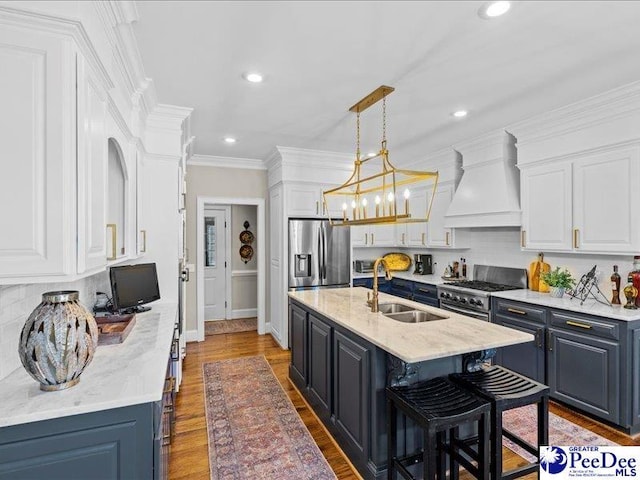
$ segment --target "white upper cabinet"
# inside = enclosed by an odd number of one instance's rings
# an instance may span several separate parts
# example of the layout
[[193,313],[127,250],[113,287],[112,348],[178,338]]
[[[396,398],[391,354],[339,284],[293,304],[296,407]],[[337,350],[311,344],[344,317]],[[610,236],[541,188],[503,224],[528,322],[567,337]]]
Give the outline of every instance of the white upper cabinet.
[[[404,246],[426,247],[427,243],[427,236],[428,222],[419,222],[421,223],[398,224],[398,231],[400,232],[399,245]],[[408,200],[409,204],[409,212],[413,218],[426,218],[429,205],[430,196],[428,196],[428,190],[424,189],[412,190]]]
[[0,237],[0,282],[9,284],[36,277],[47,278],[75,273],[76,200],[75,89],[75,56],[69,43],[61,38],[2,25],[0,29],[0,63],[3,72],[0,78],[0,142],[2,146],[5,172],[0,178],[0,223],[3,227],[3,233]]
[[[438,247],[451,248],[455,247],[454,229],[445,227],[445,216],[451,203],[455,189],[453,184],[444,184],[442,183],[437,186],[434,197],[427,229],[427,247]],[[431,194],[431,189],[427,196],[430,200]]]
[[521,171],[521,199],[523,214],[521,245],[525,250],[602,254],[637,254],[640,249],[640,218],[634,209],[640,199],[640,129],[640,82],[635,82],[507,127],[517,139],[518,165]]
[[287,212],[288,217],[318,217],[322,215],[322,189],[320,185],[306,184],[286,184]]
[[103,269],[106,263],[106,241],[104,233],[104,226],[106,222],[107,160],[106,123],[107,106],[106,95],[83,58],[78,56],[77,72],[78,76],[77,103],[78,121],[78,145],[77,160],[78,182],[78,268],[77,273],[87,273]]
[[521,201],[523,214],[522,218],[521,247],[527,249],[546,251],[552,250],[567,251],[571,250],[572,214],[572,170],[570,162],[554,162],[524,169],[521,174]]
[[115,138],[109,138],[108,143],[108,201],[106,231],[107,239],[107,260],[112,261],[116,260],[125,255],[126,251],[125,245],[126,239],[126,213],[128,181],[126,173],[125,155],[121,145]]
[[624,146],[561,162],[550,162],[522,169],[522,183],[523,229],[521,233],[521,245],[523,249],[530,250],[596,253],[636,253],[640,248],[639,228],[640,222],[634,208],[640,198],[637,188],[640,178],[640,147]]
[[640,230],[640,218],[636,209],[640,198],[639,190],[640,180],[640,146],[624,147],[597,154],[578,160],[574,163],[573,244],[575,250],[593,252],[613,252],[636,253],[640,250],[639,234]]

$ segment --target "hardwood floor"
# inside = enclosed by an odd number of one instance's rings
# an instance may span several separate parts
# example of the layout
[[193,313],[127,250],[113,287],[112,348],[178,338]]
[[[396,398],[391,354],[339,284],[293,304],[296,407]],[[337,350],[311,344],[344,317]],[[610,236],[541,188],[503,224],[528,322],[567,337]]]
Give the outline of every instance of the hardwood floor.
[[[204,342],[187,344],[187,356],[183,365],[183,379],[176,405],[177,416],[175,434],[171,447],[169,476],[170,480],[176,480],[189,478],[190,480],[209,479],[208,448],[203,389],[202,364],[208,362],[224,359],[255,355],[264,355],[275,372],[278,379],[307,427],[338,478],[348,480],[360,478],[300,396],[288,381],[288,368],[290,352],[280,348],[270,335],[259,336],[255,331],[207,336]],[[565,418],[621,445],[640,445],[640,435],[634,439],[610,427],[573,412],[563,406],[552,403],[549,410]],[[514,468],[525,461],[506,448],[503,452],[505,469]],[[537,478],[536,473],[522,478],[531,479]]]

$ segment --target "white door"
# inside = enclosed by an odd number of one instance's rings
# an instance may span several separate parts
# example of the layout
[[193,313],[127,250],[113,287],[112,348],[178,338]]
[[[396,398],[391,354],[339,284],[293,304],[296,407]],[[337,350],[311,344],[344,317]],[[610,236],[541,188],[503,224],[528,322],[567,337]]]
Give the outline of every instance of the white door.
[[[427,230],[427,244],[431,247],[454,247],[454,232],[452,228],[445,227],[445,216],[453,197],[454,185],[449,185],[439,184],[436,188],[435,197],[434,195]],[[430,201],[432,191],[430,188],[427,197]]]
[[622,252],[633,253],[639,250],[639,225],[637,212],[635,208],[639,201],[638,184],[640,177],[640,156],[638,146],[619,148],[574,161],[573,182],[574,188],[573,209],[574,219],[573,246],[576,251],[607,252]]
[[[427,198],[427,189],[415,189],[411,191],[411,195],[409,199],[409,211],[413,218],[425,218],[428,210],[430,198]],[[423,247],[421,246],[426,246],[427,228],[427,222],[421,223],[406,224],[406,232],[405,245]]]
[[226,237],[225,233],[226,223],[226,209],[220,209],[206,208],[204,221],[205,225],[204,262],[204,306],[205,320],[216,320],[225,319],[226,304],[226,265],[225,261],[226,253]]
[[552,162],[539,166],[523,169],[521,175],[521,195],[522,217],[521,248],[539,251],[570,251],[572,247],[572,173],[571,162]]

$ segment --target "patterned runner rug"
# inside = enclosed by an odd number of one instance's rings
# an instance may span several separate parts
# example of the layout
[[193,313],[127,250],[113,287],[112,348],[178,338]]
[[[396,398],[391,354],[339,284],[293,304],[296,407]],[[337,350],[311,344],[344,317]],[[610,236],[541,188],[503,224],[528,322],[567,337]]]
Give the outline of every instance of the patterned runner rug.
[[[604,446],[614,446],[618,444],[611,441],[559,416],[549,412],[549,445]],[[537,445],[537,405],[529,405],[503,412],[503,427],[524,439],[533,445]],[[503,436],[503,445],[529,461],[534,461],[535,457]]]
[[264,356],[255,356],[203,364],[205,403],[207,423],[210,472],[212,480],[267,479],[290,480],[335,480],[336,477],[275,376]]
[[257,330],[257,317],[250,318],[245,318],[229,320],[225,320],[205,321],[205,335],[210,335],[234,333]]

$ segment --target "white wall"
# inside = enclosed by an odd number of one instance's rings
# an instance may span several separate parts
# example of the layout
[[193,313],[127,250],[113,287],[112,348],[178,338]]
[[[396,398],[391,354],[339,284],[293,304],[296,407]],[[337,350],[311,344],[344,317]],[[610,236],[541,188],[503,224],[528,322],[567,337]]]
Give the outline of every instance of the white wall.
[[44,292],[63,290],[79,290],[81,304],[90,309],[94,306],[97,290],[111,295],[109,281],[107,272],[102,272],[75,282],[43,284],[28,284],[0,286],[0,380],[17,368],[22,368],[18,353],[19,338],[23,327],[30,314],[40,303]]
[[[469,275],[473,272],[473,264],[480,264],[522,268],[527,269],[532,261],[536,260],[537,256],[535,252],[524,252],[520,250],[520,231],[518,227],[501,227],[496,228],[456,229],[456,244],[468,246],[468,249],[408,249],[391,247],[384,249],[380,248],[372,249],[360,248],[354,249],[353,259],[373,259],[391,251],[401,251],[411,256],[415,253],[427,253],[433,255],[433,261],[437,263],[433,273],[441,275],[447,265],[462,257],[466,258]],[[624,286],[628,272],[632,270],[633,256],[574,254],[570,253],[560,254],[545,253],[545,261],[550,264],[552,269],[558,266],[568,268],[577,279],[596,265],[599,272],[599,287],[610,300],[611,292],[609,278],[613,270],[613,264],[618,265]]]

